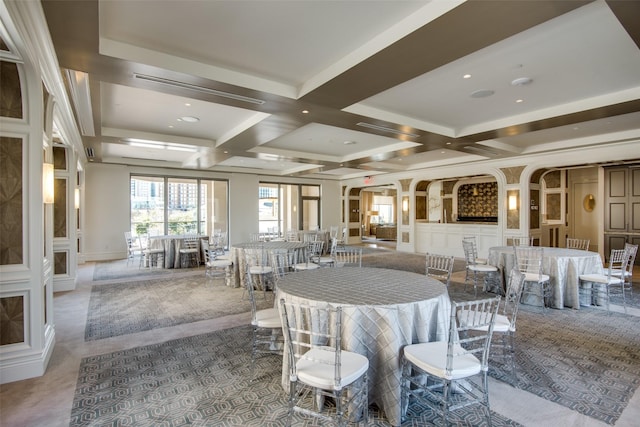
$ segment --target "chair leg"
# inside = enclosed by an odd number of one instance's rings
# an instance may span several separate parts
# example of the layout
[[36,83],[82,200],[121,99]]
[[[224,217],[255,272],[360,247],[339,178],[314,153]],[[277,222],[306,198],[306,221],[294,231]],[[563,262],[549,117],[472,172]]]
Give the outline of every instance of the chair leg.
[[486,370],[483,374],[483,385],[484,405],[485,406],[487,422],[488,426],[492,426],[492,416],[490,408],[489,400],[488,385],[488,376]]

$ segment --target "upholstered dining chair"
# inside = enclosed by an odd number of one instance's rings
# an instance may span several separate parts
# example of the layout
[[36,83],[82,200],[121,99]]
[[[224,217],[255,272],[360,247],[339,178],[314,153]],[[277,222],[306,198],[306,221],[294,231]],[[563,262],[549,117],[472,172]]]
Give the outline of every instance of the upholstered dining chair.
[[449,285],[454,263],[454,256],[450,256],[430,253],[426,253],[426,275],[442,282],[448,287]]
[[[328,305],[314,306],[290,303],[281,298],[280,307],[289,363],[289,390],[287,426],[291,425],[294,412],[335,423],[339,426],[346,426],[348,421],[368,423],[368,375],[369,361],[364,355],[342,349],[342,308]],[[325,398],[331,398],[332,405],[323,405]],[[320,426],[325,424],[320,420]]]
[[450,317],[450,326],[447,341],[437,341],[406,345],[402,352],[402,374],[401,397],[402,407],[406,408],[412,396],[440,414],[444,425],[448,425],[450,411],[476,404],[484,406],[488,426],[492,426],[487,374],[489,367],[490,344],[500,300],[500,295],[493,298],[452,303]]
[[[593,299],[594,291],[598,298],[603,298],[606,302],[607,311],[610,312],[610,297],[612,288],[618,288],[623,300],[624,309],[626,313],[626,302],[624,285],[625,281],[624,277],[615,275],[614,272],[619,271],[625,271],[628,262],[632,252],[628,249],[612,249],[609,257],[608,266],[604,273],[583,274],[579,276],[581,288],[585,293],[589,288]],[[586,284],[589,283],[590,287]]]

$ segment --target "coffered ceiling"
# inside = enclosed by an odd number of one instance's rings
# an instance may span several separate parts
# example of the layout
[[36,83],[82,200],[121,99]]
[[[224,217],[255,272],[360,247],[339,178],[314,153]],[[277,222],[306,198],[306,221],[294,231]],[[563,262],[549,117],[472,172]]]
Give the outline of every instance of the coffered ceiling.
[[43,6],[60,65],[69,84],[89,161],[275,175],[339,179],[546,152],[640,138],[640,1],[452,1],[192,1],[188,0],[136,1],[42,1]]

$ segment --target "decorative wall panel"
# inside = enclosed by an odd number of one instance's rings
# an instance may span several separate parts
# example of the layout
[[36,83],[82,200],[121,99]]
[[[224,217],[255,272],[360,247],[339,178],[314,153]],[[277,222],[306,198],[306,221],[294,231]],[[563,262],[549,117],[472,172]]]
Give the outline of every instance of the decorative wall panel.
[[54,195],[54,210],[53,217],[54,237],[67,237],[67,179],[55,178]]
[[19,73],[17,64],[5,61],[0,61],[0,86],[2,89],[2,95],[0,98],[0,116],[20,119],[23,118],[22,97]]
[[4,345],[20,343],[24,342],[25,338],[24,325],[24,296],[12,296],[8,297],[0,298],[0,345],[4,346]]
[[557,193],[546,194],[546,207],[547,221],[559,221],[562,219],[561,212],[561,194]]
[[496,182],[484,182],[486,183],[469,184],[465,184],[458,187],[458,217],[492,217],[497,218],[498,214],[498,191]]
[[2,51],[9,52],[10,50],[4,40],[0,36],[0,50]]
[[68,270],[67,259],[67,252],[65,251],[63,252],[58,252],[54,253],[54,274],[56,275],[67,274]]
[[54,146],[53,149],[53,158],[54,168],[57,170],[67,170],[66,150],[64,147]]
[[545,184],[547,189],[558,188],[562,187],[561,186],[561,178],[560,171],[555,171],[547,173],[544,178]]
[[23,140],[19,138],[0,137],[0,257],[0,265],[23,264],[24,251],[23,244],[23,176],[22,170]]
[[505,176],[506,182],[506,184],[518,184],[520,181],[520,177],[524,169],[524,165],[519,167],[515,167],[503,168],[501,169]]

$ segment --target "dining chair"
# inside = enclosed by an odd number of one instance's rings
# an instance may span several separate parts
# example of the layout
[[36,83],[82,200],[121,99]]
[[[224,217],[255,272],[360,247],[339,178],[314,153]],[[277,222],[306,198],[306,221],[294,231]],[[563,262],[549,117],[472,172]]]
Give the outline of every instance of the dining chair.
[[218,259],[218,253],[216,249],[210,246],[207,239],[202,239],[201,243],[204,256],[205,266],[205,276],[215,279],[216,278],[224,278],[225,283],[228,287],[232,283],[233,275],[233,262],[229,259]]
[[150,270],[152,267],[163,268],[164,266],[164,257],[165,251],[163,247],[151,247],[151,241],[150,236],[151,235],[147,234],[145,239],[146,243],[143,247],[144,262]]
[[478,257],[477,242],[476,236],[463,236],[462,240],[465,241],[471,242],[473,245],[473,249],[475,256],[476,264],[488,264],[488,260],[486,258],[482,258]]
[[335,255],[337,247],[337,241],[335,238],[331,238],[331,244],[330,249],[328,254],[322,254],[322,250],[319,255],[315,253],[312,257],[312,261],[322,267],[335,267]]
[[252,242],[254,243],[244,248],[244,254],[245,270],[255,284],[263,291],[263,295],[266,300],[266,294],[273,282],[273,268],[269,265],[268,253],[264,247],[264,242]]
[[483,282],[482,289],[485,291],[490,288],[502,287],[497,285],[499,281],[497,275],[498,271],[499,271],[497,267],[489,264],[478,264],[476,260],[477,256],[474,243],[467,240],[463,240],[462,243],[465,256],[466,267],[465,282],[465,292],[469,280],[473,280],[474,295],[477,295],[477,289],[479,285],[479,279],[482,278]]
[[300,241],[299,234],[298,230],[290,229],[288,231],[287,229],[285,240],[291,242]]
[[[501,349],[500,358],[509,365],[511,373],[512,385],[517,386],[517,379],[515,353],[515,343],[516,321],[522,295],[524,287],[525,275],[515,267],[510,271],[507,283],[507,287],[504,300],[499,309],[494,324],[491,355],[493,359],[497,354],[492,350],[497,347]],[[495,336],[496,332],[500,337],[500,341],[496,343]],[[486,330],[486,326],[478,328],[481,330]]]
[[454,263],[454,256],[440,255],[441,254],[426,253],[426,275],[442,282],[448,287],[449,285]]
[[342,249],[336,249],[334,256],[335,262],[335,267],[343,267],[347,266],[352,267],[362,267],[362,247],[346,247]]
[[298,260],[294,267],[295,271],[303,271],[316,269],[321,266],[315,261],[321,256],[324,243],[325,242],[313,240],[311,241],[306,241],[307,245],[305,249],[305,255],[303,260]]
[[[288,410],[286,425],[290,427],[295,412],[333,422],[340,426],[346,426],[348,421],[368,423],[368,375],[369,361],[364,355],[342,349],[342,308],[328,305],[315,306],[291,303],[281,299],[280,304],[287,356],[289,361],[289,387]],[[323,404],[326,398],[332,403]]]
[[252,382],[255,378],[255,371],[258,355],[283,355],[284,339],[280,314],[278,308],[275,307],[258,310],[255,298],[254,286],[252,275],[247,272],[246,276],[246,289],[251,309],[252,342],[251,347],[251,358],[250,377]]
[[185,235],[182,240],[179,251],[180,260],[180,264],[183,268],[187,265],[192,266],[194,262],[197,267],[199,267],[201,262],[200,255],[199,237],[195,234]]
[[132,236],[131,232],[125,230],[124,235],[127,248],[127,266],[129,266],[129,263],[135,261],[136,257],[139,257],[139,266],[142,266],[142,251],[139,240],[137,237]]
[[273,271],[274,295],[277,290],[279,282],[294,271],[294,267],[297,262],[297,251],[289,251],[285,249],[272,249],[270,253],[271,260],[270,264]]
[[631,294],[633,290],[633,269],[638,249],[638,245],[628,244],[630,243],[625,243],[624,249],[629,251],[630,253],[626,268],[620,270],[616,270],[612,271],[612,275],[619,277],[623,277],[624,279],[623,291]]
[[566,242],[566,248],[571,249],[576,249],[588,251],[590,243],[590,239],[585,239],[571,238],[567,237]]
[[551,297],[550,276],[543,273],[543,267],[544,251],[543,247],[523,246],[514,246],[515,265],[517,269],[525,275],[525,283],[522,298],[526,301],[528,296],[534,296],[541,301],[543,309],[546,309],[546,301]]
[[607,269],[602,273],[583,274],[579,276],[580,285],[583,292],[587,292],[588,289],[591,294],[591,300],[593,300],[594,290],[598,299],[603,298],[606,302],[607,311],[610,312],[610,301],[611,289],[618,287],[623,299],[623,305],[626,314],[625,279],[621,276],[616,276],[613,272],[620,271],[625,271],[628,262],[632,252],[628,249],[612,249],[610,253]]
[[492,298],[461,302],[452,302],[450,314],[450,322],[447,340],[406,345],[402,352],[402,373],[401,396],[402,407],[406,408],[412,396],[436,412],[440,412],[444,425],[448,425],[450,412],[466,406],[478,404],[484,406],[487,425],[492,426],[487,374],[489,366],[490,345],[499,304],[501,297],[497,296]]

